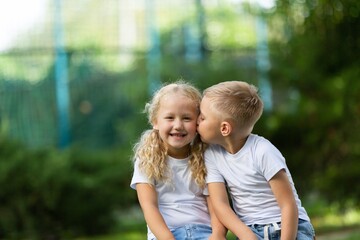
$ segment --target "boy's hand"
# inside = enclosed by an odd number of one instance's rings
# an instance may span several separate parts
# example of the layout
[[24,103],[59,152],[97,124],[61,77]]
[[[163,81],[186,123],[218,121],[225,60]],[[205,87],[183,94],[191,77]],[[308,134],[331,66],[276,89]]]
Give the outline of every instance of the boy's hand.
[[252,232],[247,232],[244,234],[243,234],[241,238],[239,238],[240,240],[244,239],[245,240],[259,240],[259,238],[251,231]]
[[216,234],[214,233],[210,235],[209,240],[226,240],[226,236],[225,236],[221,234]]

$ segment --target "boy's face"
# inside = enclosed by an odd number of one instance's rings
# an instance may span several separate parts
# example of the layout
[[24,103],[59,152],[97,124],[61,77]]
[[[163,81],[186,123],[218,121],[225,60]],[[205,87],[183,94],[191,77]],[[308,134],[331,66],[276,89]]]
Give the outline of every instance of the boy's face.
[[220,119],[217,112],[214,112],[211,107],[211,103],[208,98],[204,96],[201,102],[200,108],[200,112],[201,112],[198,118],[198,126],[197,130],[200,135],[203,142],[213,144],[217,144],[219,141],[221,136],[222,136],[220,131],[221,123]]

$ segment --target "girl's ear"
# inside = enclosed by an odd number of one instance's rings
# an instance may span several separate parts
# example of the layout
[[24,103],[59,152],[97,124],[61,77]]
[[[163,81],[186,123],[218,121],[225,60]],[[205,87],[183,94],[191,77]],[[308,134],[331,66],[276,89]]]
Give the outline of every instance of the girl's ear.
[[153,129],[158,130],[158,126],[156,122],[154,122],[152,123]]
[[220,131],[221,133],[224,137],[229,135],[231,133],[232,129],[232,127],[230,123],[226,121],[223,121],[221,124]]

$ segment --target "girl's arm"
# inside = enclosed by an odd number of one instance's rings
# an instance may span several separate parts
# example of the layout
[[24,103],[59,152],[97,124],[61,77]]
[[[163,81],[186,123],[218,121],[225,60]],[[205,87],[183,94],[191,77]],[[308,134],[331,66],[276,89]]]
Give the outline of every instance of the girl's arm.
[[219,220],[216,215],[209,196],[206,197],[206,198],[210,215],[211,219],[212,234],[211,235],[209,239],[210,240],[226,240],[227,229],[225,227]]
[[138,199],[144,215],[145,220],[148,226],[152,232],[158,240],[175,240],[173,235],[167,226],[158,208],[157,194],[153,186],[147,183],[137,183],[136,187]]
[[280,170],[269,182],[269,183],[277,201],[281,210],[281,240],[292,240],[296,239],[297,234],[298,220],[298,209],[296,203],[290,183],[285,170]]
[[217,217],[226,228],[236,235],[239,239],[252,240],[257,240],[256,235],[252,232],[250,228],[244,224],[234,212],[230,206],[226,188],[224,183],[209,183],[208,188],[212,205],[215,213]]

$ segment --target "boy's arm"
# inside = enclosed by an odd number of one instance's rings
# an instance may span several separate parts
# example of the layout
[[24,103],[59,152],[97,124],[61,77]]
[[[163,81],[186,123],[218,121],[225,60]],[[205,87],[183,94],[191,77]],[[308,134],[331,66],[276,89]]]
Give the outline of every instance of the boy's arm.
[[227,229],[225,227],[219,220],[216,215],[214,211],[214,209],[209,196],[206,197],[206,198],[210,215],[211,219],[212,234],[211,235],[209,239],[210,240],[226,240]]
[[173,235],[167,226],[158,208],[157,194],[153,186],[147,183],[137,183],[136,187],[138,199],[144,215],[147,224],[151,230],[158,240],[175,240]]
[[226,188],[224,183],[208,183],[208,188],[211,202],[215,213],[217,217],[222,223],[225,227],[235,234],[239,239],[252,240],[257,240],[256,235],[252,232],[250,228],[245,225],[234,212],[230,206]]
[[298,220],[298,209],[296,203],[291,186],[286,173],[285,170],[280,170],[269,182],[269,183],[277,201],[281,210],[281,240],[292,240],[296,239],[297,234]]

